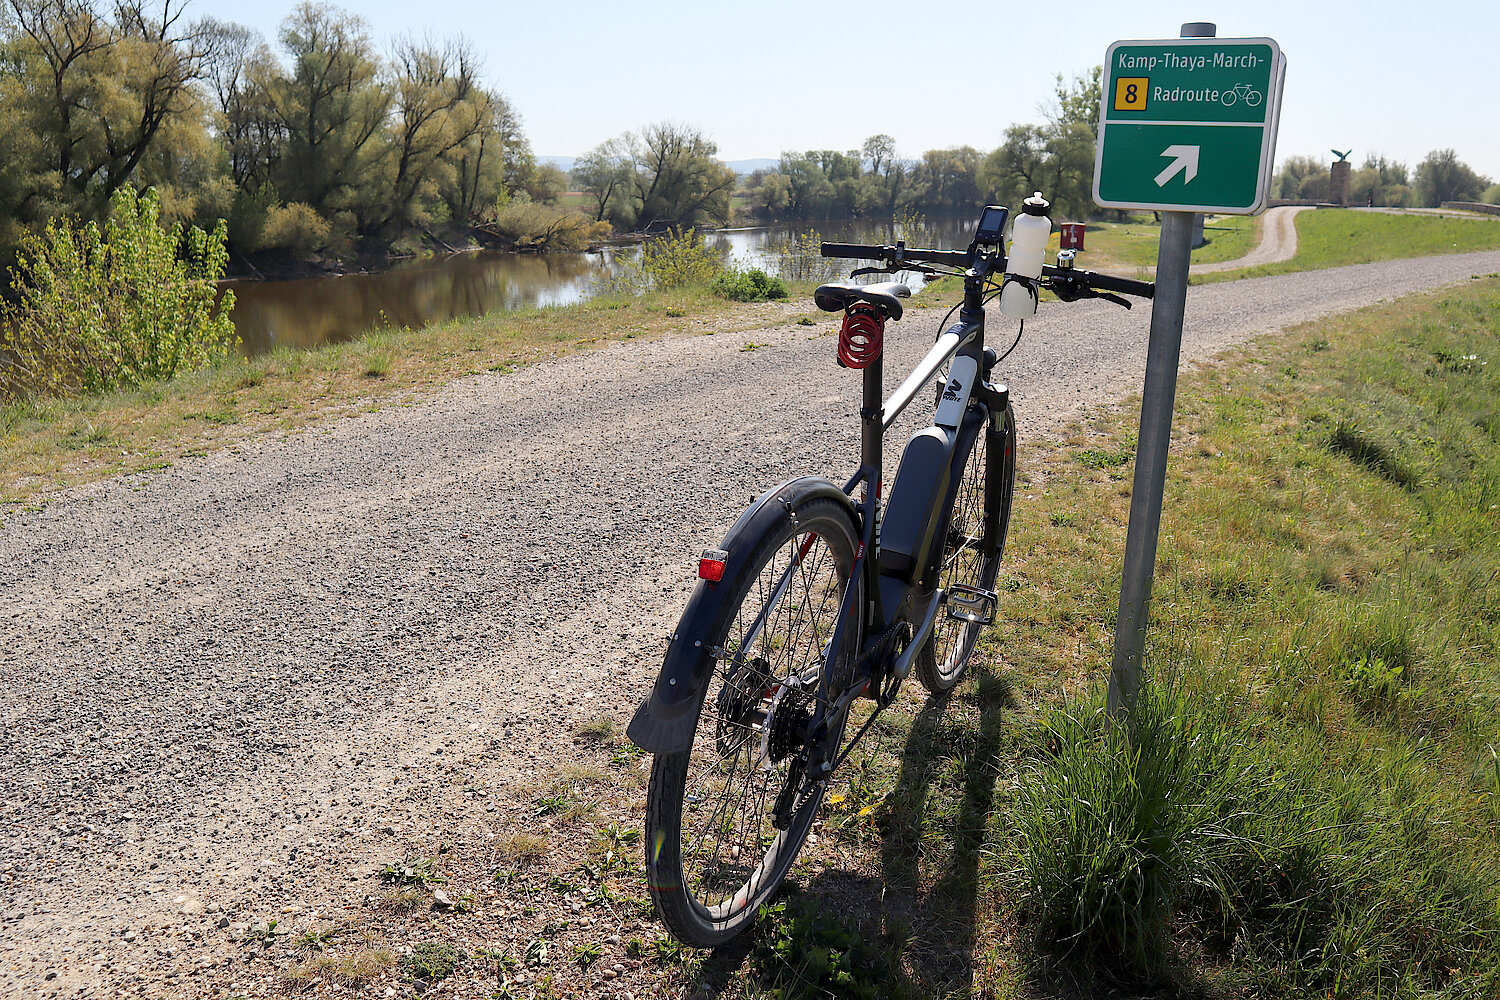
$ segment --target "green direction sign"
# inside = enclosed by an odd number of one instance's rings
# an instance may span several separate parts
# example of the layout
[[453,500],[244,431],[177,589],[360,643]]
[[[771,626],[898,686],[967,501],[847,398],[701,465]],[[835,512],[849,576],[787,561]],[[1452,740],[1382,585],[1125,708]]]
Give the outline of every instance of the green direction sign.
[[1273,161],[1286,59],[1272,38],[1190,38],[1153,41],[1119,41],[1108,47],[1094,179],[1094,199],[1101,207],[1257,215],[1265,206]]

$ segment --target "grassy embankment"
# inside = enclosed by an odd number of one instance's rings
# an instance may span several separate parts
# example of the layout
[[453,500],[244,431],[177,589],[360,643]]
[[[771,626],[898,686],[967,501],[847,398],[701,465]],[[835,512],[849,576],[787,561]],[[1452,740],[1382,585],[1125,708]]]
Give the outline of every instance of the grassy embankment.
[[[1476,217],[1454,218],[1414,214],[1404,215],[1332,209],[1301,212],[1294,218],[1298,233],[1298,251],[1290,261],[1192,276],[1192,284],[1318,269],[1384,260],[1459,253],[1500,248],[1500,218]],[[1160,225],[1145,221],[1124,224],[1104,223],[1091,225],[1086,236],[1090,250],[1080,258],[1081,267],[1130,275],[1135,268],[1146,278],[1156,265]],[[1234,260],[1248,253],[1257,243],[1261,220],[1238,217],[1209,217],[1208,244],[1192,252],[1193,264]]]
[[821,965],[895,980],[881,995],[1092,996],[1115,984],[1164,996],[1482,997],[1500,992],[1500,452],[1500,279],[1493,277],[1267,338],[1183,378],[1149,640],[1153,689],[1130,749],[1099,716],[1111,647],[1132,466],[1132,409],[1104,409],[1059,443],[1022,443],[1022,481],[1001,583],[1004,623],[985,638],[968,679],[946,700],[906,693],[835,797],[822,842],[800,862],[797,892],[763,934],[746,968],[726,971],[707,959],[696,973],[745,979],[745,996],[804,981],[832,988]]

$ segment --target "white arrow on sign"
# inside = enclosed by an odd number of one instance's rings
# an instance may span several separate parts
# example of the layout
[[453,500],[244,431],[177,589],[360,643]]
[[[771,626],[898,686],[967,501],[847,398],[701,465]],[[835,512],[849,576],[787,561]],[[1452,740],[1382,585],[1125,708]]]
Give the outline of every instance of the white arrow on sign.
[[1191,182],[1197,175],[1201,147],[1197,145],[1171,145],[1158,155],[1176,158],[1155,177],[1155,182],[1160,188],[1179,172],[1185,172],[1184,183]]

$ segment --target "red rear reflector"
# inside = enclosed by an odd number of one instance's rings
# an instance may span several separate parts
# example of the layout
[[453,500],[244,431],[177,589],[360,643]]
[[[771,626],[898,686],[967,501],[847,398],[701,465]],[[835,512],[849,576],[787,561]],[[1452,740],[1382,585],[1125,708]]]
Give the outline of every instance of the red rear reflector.
[[716,583],[722,580],[725,569],[725,560],[728,553],[722,550],[709,550],[704,552],[699,562],[698,575],[703,580]]

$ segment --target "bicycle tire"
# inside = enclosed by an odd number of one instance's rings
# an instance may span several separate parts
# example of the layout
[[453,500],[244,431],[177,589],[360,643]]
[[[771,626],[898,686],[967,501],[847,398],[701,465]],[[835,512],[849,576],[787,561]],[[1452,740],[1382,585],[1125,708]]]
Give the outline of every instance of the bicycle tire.
[[[810,716],[826,666],[834,663],[826,690],[835,695],[849,684],[859,643],[858,624],[846,631],[844,655],[824,659],[853,568],[859,538],[852,515],[834,500],[816,497],[801,504],[719,585],[730,588],[730,598],[708,634],[693,639],[728,653],[715,660],[689,750],[656,756],[652,769],[646,816],[645,845],[648,882],[656,910],[669,931],[685,945],[704,948],[719,946],[750,926],[759,907],[775,894],[805,840],[826,790],[827,779],[810,787],[803,781],[786,829],[777,831],[771,813],[797,755],[800,723]],[[843,743],[846,717],[833,728],[832,743]],[[790,582],[778,601],[774,595],[782,578]],[[769,608],[766,625],[757,631],[754,622]]]
[[[986,409],[971,406],[960,428],[960,437],[954,453],[947,515],[939,530],[946,541],[933,585],[947,589],[957,583],[993,591],[1004,547],[1013,500],[1015,476],[1015,426],[1013,410],[1007,404],[997,428],[992,430]],[[978,623],[953,620],[940,611],[931,636],[917,654],[914,664],[919,681],[933,694],[950,690],[964,674],[983,626]]]

